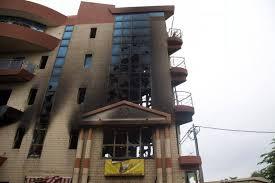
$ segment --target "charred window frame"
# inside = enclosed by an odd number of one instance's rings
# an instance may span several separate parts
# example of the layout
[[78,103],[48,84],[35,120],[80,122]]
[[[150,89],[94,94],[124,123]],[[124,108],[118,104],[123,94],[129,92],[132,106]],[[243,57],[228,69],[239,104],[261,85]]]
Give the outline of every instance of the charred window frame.
[[33,87],[30,91],[28,99],[28,105],[32,105],[35,101],[35,100],[37,93],[38,89],[34,88]]
[[70,149],[77,149],[78,140],[79,132],[78,130],[72,130],[70,133],[69,148]]
[[102,157],[106,158],[119,159],[142,158],[153,158],[154,152],[153,147],[153,143],[152,128],[146,127],[138,128],[134,127],[136,128],[105,128],[104,131],[102,154]]
[[14,140],[13,149],[20,149],[21,144],[24,136],[25,134],[25,128],[19,127],[16,132]]
[[96,37],[97,29],[98,28],[91,28],[90,31],[90,38],[95,38]]
[[48,56],[42,56],[41,59],[39,69],[45,69],[48,59]]
[[85,99],[86,89],[87,88],[79,88],[78,92],[78,96],[77,103],[79,104],[83,103]]

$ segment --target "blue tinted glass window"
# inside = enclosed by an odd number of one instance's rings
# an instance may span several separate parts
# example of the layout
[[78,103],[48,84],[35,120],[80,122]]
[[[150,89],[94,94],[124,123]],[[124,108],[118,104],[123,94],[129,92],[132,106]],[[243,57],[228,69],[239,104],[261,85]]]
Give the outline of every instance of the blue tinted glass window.
[[122,44],[121,47],[121,54],[129,54],[130,53],[131,45],[129,44]]
[[63,58],[56,58],[54,67],[62,67],[64,65],[65,61],[65,59]]
[[149,20],[149,14],[134,14],[136,15],[132,15],[132,19],[135,20]]
[[69,44],[69,40],[62,40],[60,46],[68,46]]
[[70,39],[72,34],[72,32],[64,32],[63,39]]
[[51,91],[56,91],[58,85],[58,81],[50,80],[48,89]]
[[150,35],[150,31],[152,31],[148,28],[144,28],[142,29],[133,29],[133,33],[131,34],[138,36]]
[[122,27],[122,22],[115,22],[115,26],[113,27],[121,29]]
[[120,45],[113,45],[112,52],[113,55],[119,55],[120,53]]
[[69,48],[65,47],[60,47],[58,52],[57,57],[65,57],[67,52],[67,49]]
[[164,17],[164,12],[154,12],[149,14],[151,15],[149,16],[154,17]]
[[149,36],[139,36],[137,37],[133,37],[133,41],[132,39],[133,44],[150,44],[151,42],[151,37]]
[[112,56],[112,64],[119,64],[120,62],[120,56]]
[[68,32],[72,32],[74,27],[75,26],[66,26],[65,31]]
[[60,76],[61,74],[62,68],[60,68],[54,67],[53,69],[52,76]]
[[119,16],[115,16],[115,21],[122,21],[123,20],[123,16],[121,15],[117,15]]
[[150,22],[148,21],[134,21],[133,24],[133,28],[147,27],[150,27]]
[[113,36],[121,36],[122,34],[122,29],[118,29],[114,30]]
[[90,68],[92,63],[92,54],[87,54],[86,56],[85,54],[84,67],[85,68]]
[[130,36],[131,34],[131,29],[122,29],[122,35],[125,36]]

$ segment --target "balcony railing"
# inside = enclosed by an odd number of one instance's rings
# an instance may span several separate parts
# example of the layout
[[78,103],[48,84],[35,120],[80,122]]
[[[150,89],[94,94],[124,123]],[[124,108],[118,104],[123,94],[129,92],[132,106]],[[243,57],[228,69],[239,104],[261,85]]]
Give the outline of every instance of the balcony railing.
[[0,59],[0,69],[24,69],[31,73],[34,73],[35,67],[34,65],[29,63],[26,61],[22,59]]
[[183,57],[176,57],[172,56],[174,57],[170,57],[170,67],[178,67],[186,69],[185,58]]
[[181,29],[178,29],[170,28],[168,33],[168,37],[173,38],[183,39],[182,38],[182,33]]
[[182,91],[178,91],[174,90],[174,96],[175,104],[176,106],[181,105],[193,107],[193,103],[192,96],[190,92]]

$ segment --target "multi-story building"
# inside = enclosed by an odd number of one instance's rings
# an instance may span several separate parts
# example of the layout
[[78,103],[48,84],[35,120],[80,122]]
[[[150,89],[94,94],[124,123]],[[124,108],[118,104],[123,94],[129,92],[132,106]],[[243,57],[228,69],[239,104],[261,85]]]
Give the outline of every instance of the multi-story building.
[[171,29],[167,32],[166,21],[174,12],[174,6],[162,6],[117,8],[113,5],[82,2],[77,15],[67,17],[47,7],[32,2],[20,0],[0,0],[0,145],[0,182],[20,183],[25,182],[71,182],[75,183],[120,182],[169,182],[185,182],[189,171],[197,169],[201,162],[199,157],[181,156],[179,145],[179,126],[191,121],[194,110],[193,106],[185,103],[192,98],[189,93],[176,91],[176,87],[186,81],[187,73],[183,58],[170,56],[182,47],[181,30]]

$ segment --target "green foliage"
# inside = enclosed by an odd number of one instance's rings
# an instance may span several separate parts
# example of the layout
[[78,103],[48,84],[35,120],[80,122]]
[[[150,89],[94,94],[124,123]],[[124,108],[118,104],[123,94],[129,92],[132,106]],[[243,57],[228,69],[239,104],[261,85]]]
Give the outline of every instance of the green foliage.
[[257,164],[266,164],[266,167],[258,171],[252,173],[251,177],[263,177],[269,180],[271,180],[272,183],[275,183],[275,139],[274,137],[271,144],[274,144],[271,151],[267,153],[265,153],[261,155],[262,161]]

